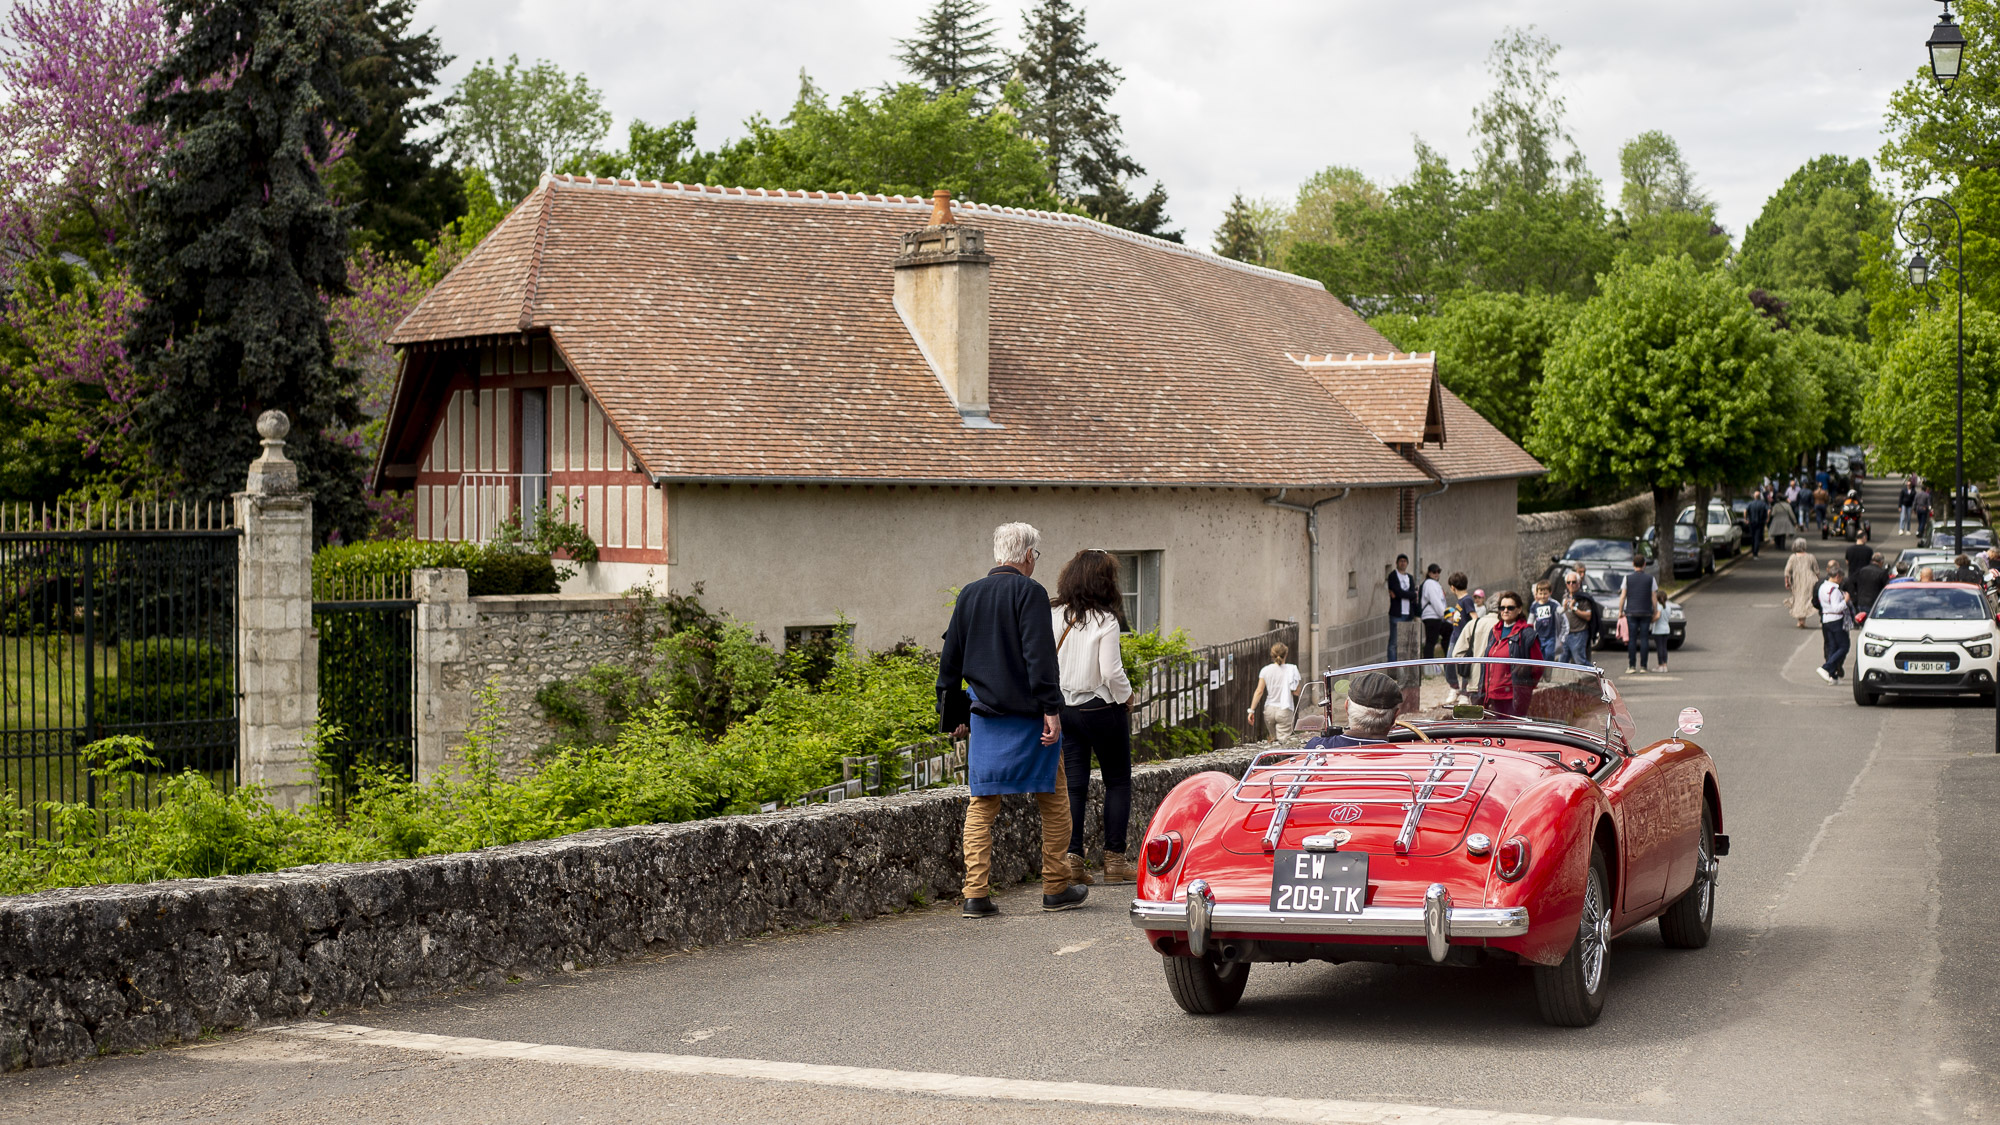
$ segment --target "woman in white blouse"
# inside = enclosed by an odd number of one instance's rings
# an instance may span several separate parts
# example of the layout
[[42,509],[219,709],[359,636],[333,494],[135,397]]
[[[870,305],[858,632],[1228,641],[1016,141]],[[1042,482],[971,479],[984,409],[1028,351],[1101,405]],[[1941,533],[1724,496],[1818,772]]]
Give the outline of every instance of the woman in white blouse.
[[1120,640],[1125,624],[1116,558],[1101,550],[1083,550],[1070,560],[1059,575],[1052,609],[1064,703],[1061,718],[1065,778],[1068,783],[1072,825],[1068,859],[1073,883],[1088,884],[1093,881],[1085,866],[1083,837],[1091,759],[1094,753],[1104,781],[1104,883],[1119,884],[1135,882],[1135,870],[1125,854],[1131,802],[1130,702],[1133,692],[1122,661]]

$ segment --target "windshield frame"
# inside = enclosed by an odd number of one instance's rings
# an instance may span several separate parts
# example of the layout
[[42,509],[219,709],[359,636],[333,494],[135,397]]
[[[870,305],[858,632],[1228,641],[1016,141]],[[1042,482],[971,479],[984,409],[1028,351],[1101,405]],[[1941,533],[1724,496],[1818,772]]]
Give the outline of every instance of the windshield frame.
[[[1869,622],[1982,622],[1990,626],[1994,624],[1992,609],[1983,594],[1968,584],[1899,584],[1885,587],[1867,613]],[[1882,612],[1884,599],[1888,600],[1892,609],[1896,602],[1912,600],[1931,595],[1963,595],[1971,598],[1980,611],[1970,616],[1908,616],[1886,615]]]
[[1467,656],[1443,660],[1411,660],[1373,663],[1327,670],[1315,679],[1325,687],[1325,696],[1319,703],[1332,730],[1333,682],[1368,672],[1382,672],[1402,683],[1405,677],[1394,674],[1414,670],[1420,680],[1426,667],[1447,662],[1453,666],[1488,665],[1531,667],[1596,681],[1605,708],[1603,729],[1582,727],[1543,717],[1516,718],[1487,714],[1479,718],[1461,717],[1434,719],[1412,716],[1397,719],[1419,727],[1446,726],[1498,726],[1510,731],[1547,730],[1570,732],[1601,746],[1607,754],[1627,759],[1637,753],[1638,739],[1636,724],[1612,680],[1602,668],[1564,663],[1558,661]]

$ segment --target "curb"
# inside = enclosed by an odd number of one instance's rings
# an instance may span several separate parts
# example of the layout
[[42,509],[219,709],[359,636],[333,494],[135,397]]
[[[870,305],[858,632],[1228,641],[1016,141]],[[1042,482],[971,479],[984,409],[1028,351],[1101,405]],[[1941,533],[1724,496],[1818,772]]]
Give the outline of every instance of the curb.
[[1671,599],[1682,600],[1730,572],[1751,556],[1739,550],[1738,554],[1724,562],[1718,563],[1711,573],[1699,576],[1672,590],[1663,592],[1663,596]]

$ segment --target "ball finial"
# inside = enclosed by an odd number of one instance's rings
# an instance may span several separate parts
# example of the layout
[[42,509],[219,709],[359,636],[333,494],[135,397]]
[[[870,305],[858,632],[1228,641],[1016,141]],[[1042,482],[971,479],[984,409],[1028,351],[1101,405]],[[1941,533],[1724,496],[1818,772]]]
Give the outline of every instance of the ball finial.
[[261,437],[267,440],[281,440],[289,434],[290,424],[288,417],[282,412],[274,409],[263,412],[257,419],[256,426]]

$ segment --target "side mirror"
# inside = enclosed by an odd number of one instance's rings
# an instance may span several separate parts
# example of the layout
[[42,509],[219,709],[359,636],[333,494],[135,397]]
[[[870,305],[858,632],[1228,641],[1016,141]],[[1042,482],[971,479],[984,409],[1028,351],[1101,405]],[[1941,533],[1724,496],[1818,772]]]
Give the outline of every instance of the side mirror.
[[1699,733],[1703,728],[1703,716],[1699,709],[1692,707],[1687,707],[1680,712],[1676,730],[1677,734],[1691,736]]

